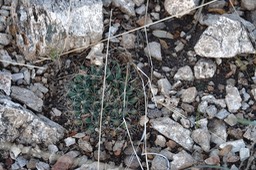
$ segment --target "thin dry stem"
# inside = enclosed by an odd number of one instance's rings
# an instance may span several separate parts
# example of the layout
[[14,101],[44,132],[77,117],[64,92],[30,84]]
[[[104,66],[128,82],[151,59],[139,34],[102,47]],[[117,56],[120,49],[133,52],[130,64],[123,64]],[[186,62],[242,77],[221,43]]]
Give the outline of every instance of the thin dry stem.
[[6,63],[16,66],[25,66],[29,68],[35,68],[42,69],[46,69],[46,68],[38,66],[27,64],[23,64],[10,61],[2,60],[0,60],[0,62]]
[[[100,166],[100,156],[101,140],[102,123],[103,112],[104,108],[104,101],[106,86],[106,79],[107,71],[108,57],[109,51],[110,35],[110,30],[109,30],[108,37],[106,53],[104,69],[103,86],[101,102],[100,116],[99,121],[99,133],[98,150],[98,160],[97,169],[99,170]],[[112,16],[112,8],[110,14],[109,29],[110,29],[111,28]]]

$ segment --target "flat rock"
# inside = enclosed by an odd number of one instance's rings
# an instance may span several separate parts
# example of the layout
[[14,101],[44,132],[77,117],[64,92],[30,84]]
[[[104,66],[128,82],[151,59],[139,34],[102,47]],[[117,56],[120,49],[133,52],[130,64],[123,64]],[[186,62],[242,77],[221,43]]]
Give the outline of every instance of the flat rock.
[[256,52],[251,42],[247,32],[245,26],[244,20],[243,23],[231,15],[223,15],[221,16],[216,16],[212,17],[212,20],[209,27],[205,30],[196,44],[194,48],[195,52],[199,55],[204,57],[217,58],[228,58],[233,57],[237,55],[245,53],[248,54],[252,53],[256,53]]
[[135,44],[136,36],[133,34],[126,34],[122,36],[122,39],[121,44],[124,48],[129,49],[134,49],[135,48]]
[[102,38],[103,26],[102,1],[98,0],[82,1],[75,0],[70,3],[66,0],[44,2],[44,0],[30,0],[25,3],[15,3],[13,7],[20,17],[17,17],[18,21],[14,21],[20,24],[13,23],[18,27],[17,30],[23,30],[22,32],[18,31],[13,33],[16,38],[16,45],[24,55],[28,59],[32,60],[37,56],[52,55],[67,51],[76,48],[82,47],[86,48],[92,43],[98,42]]
[[165,0],[164,5],[166,11],[171,15],[177,15],[177,17],[180,17],[186,14],[188,14],[192,11],[189,10],[195,7],[199,4],[199,1],[197,0],[188,0],[184,1],[176,0]]
[[8,45],[8,43],[9,45],[12,39],[12,36],[8,34],[4,33],[0,33],[0,44],[4,46]]
[[195,142],[200,145],[202,149],[206,152],[209,152],[210,148],[210,142],[211,136],[208,130],[206,129],[197,129],[192,132],[192,137]]
[[210,121],[209,119],[208,127],[209,131],[211,134],[211,142],[215,143],[215,144],[219,145],[226,142],[228,134],[227,133],[227,129],[225,123],[221,120],[215,119],[211,119]]
[[23,144],[29,144],[33,143],[46,145],[53,144],[60,140],[64,135],[65,129],[61,126],[45,117],[41,115],[36,115],[32,112],[24,108],[20,105],[9,100],[2,96],[0,99],[0,137],[1,135],[0,141],[3,142],[7,141],[10,142],[14,142],[15,140]]
[[240,160],[241,161],[243,161],[250,157],[250,149],[248,148],[241,148],[239,152]]
[[197,91],[195,87],[191,87],[187,89],[185,89],[182,93],[181,98],[183,102],[187,103],[191,103],[194,102],[195,98],[197,94]]
[[231,85],[227,85],[226,88],[226,94],[225,99],[229,112],[233,112],[231,113],[237,112],[237,111],[241,106],[242,99],[237,88]]
[[188,150],[191,150],[194,142],[193,141],[191,137],[190,138],[191,132],[187,129],[183,128],[180,124],[167,117],[162,117],[160,118],[152,119],[150,122],[153,128],[168,138],[174,141],[183,147]]
[[4,61],[8,61],[6,62],[1,62],[3,67],[6,67],[10,65],[9,61],[10,63],[12,60],[12,58],[11,58],[6,50],[0,49],[0,59]]
[[120,10],[130,16],[135,16],[135,9],[134,11],[135,3],[133,1],[129,0],[112,0],[112,1],[115,6],[120,8]]
[[194,79],[193,72],[191,68],[189,68],[191,67],[187,65],[187,66],[182,67],[178,69],[177,73],[174,75],[174,79],[179,80],[189,81],[193,81]]
[[254,125],[255,126],[251,125],[249,126],[248,126],[246,131],[243,136],[245,138],[252,141],[256,141],[256,126]]
[[189,167],[193,165],[195,162],[194,158],[189,154],[185,151],[184,150],[180,152],[179,153],[174,155],[173,157],[173,161],[171,163],[171,168],[169,169],[184,169]]
[[43,100],[36,96],[32,91],[25,88],[23,88],[16,86],[12,86],[11,89],[11,97],[26,105],[31,109],[35,111],[40,112],[42,111],[43,101]]
[[201,59],[195,64],[194,69],[194,74],[196,79],[205,79],[213,77],[216,71],[216,65],[212,60],[208,59],[205,59],[203,58]]
[[144,48],[144,50],[146,54],[147,55],[149,56],[150,55],[157,60],[162,61],[161,48],[161,47],[160,43],[156,42],[150,42],[147,47]]
[[0,70],[0,90],[2,90],[7,94],[5,95],[10,95],[11,83],[12,78],[11,73],[7,72],[1,72]]
[[226,142],[222,144],[219,146],[221,149],[228,145],[232,145],[232,150],[231,151],[235,153],[235,152],[239,152],[241,148],[245,148],[245,143],[243,139],[240,139],[238,140]]
[[169,95],[169,91],[170,91],[172,87],[170,83],[167,78],[162,78],[164,79],[161,79],[157,81],[158,87],[161,91],[163,95]]

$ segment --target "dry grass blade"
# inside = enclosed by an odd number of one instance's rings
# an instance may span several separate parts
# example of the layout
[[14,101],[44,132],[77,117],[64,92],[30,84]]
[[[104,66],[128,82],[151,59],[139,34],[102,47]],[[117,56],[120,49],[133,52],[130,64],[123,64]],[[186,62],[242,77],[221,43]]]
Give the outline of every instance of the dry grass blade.
[[[109,51],[110,35],[110,29],[108,35],[108,37],[106,53],[104,69],[103,84],[102,94],[101,103],[100,113],[99,124],[99,133],[98,150],[98,160],[97,169],[99,170],[100,166],[100,160],[101,140],[102,123],[103,112],[104,106],[104,101],[106,86],[106,79],[107,71],[108,57]],[[110,16],[109,25],[109,30],[111,27],[112,17],[112,10],[111,8]]]
[[23,64],[9,61],[4,60],[0,60],[0,62],[6,63],[16,66],[25,66],[29,68],[35,68],[42,69],[46,69],[46,68],[33,65],[27,64]]

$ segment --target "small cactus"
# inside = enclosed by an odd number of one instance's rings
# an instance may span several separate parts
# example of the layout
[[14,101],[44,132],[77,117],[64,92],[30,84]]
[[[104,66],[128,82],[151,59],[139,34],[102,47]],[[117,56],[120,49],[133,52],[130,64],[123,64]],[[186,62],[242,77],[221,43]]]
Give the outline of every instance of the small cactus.
[[[86,117],[85,123],[87,128],[94,128],[98,126],[99,116],[101,105],[101,100],[103,88],[103,83],[104,67],[101,67],[92,65],[90,68],[82,68],[86,74],[79,74],[74,78],[70,84],[69,89],[68,96],[72,103],[73,109],[76,115],[79,120],[84,115],[91,115]],[[115,128],[119,127],[123,120],[122,118],[124,110],[123,105],[123,100],[125,87],[126,73],[126,66],[118,63],[119,62],[111,61],[108,66],[106,77],[106,84],[104,104],[103,119],[103,125],[107,128]],[[126,87],[126,111],[125,116],[132,116],[131,120],[139,120],[139,115],[134,114],[141,107],[139,103],[143,100],[143,94],[140,87],[140,81],[138,76],[134,76],[136,71],[130,71],[128,77],[128,81]]]

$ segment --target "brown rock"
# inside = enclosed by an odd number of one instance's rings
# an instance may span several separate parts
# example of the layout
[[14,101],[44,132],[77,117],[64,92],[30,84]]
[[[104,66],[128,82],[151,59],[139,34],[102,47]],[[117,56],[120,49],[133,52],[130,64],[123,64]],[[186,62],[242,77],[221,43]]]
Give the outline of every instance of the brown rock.
[[57,161],[52,168],[52,170],[69,170],[71,167],[73,163],[73,158],[69,157],[71,156],[64,155],[60,157]]

